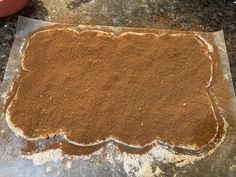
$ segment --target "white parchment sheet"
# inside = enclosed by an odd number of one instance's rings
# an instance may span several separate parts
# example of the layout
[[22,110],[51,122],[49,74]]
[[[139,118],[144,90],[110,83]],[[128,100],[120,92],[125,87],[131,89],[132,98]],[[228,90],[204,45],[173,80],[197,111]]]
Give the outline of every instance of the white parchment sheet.
[[[9,128],[6,122],[4,113],[1,110],[2,114],[0,121],[0,177],[40,177],[45,176],[49,177],[64,176],[77,176],[85,177],[96,176],[112,176],[117,177],[122,176],[176,176],[224,176],[224,177],[236,175],[236,129],[235,125],[230,125],[228,133],[222,145],[212,154],[201,160],[201,156],[182,155],[173,154],[168,148],[158,145],[147,153],[142,155],[134,154],[128,154],[119,151],[114,142],[110,142],[103,148],[88,156],[70,157],[62,155],[60,149],[54,150],[50,150],[36,154],[26,156],[22,156],[20,152],[25,142],[25,140],[15,135]],[[11,87],[14,79],[17,75],[22,57],[22,47],[25,40],[25,36],[29,33],[43,26],[53,25],[55,23],[46,22],[23,17],[19,17],[17,28],[16,37],[13,45],[0,91],[1,95],[0,103],[2,107],[6,96],[6,91]],[[219,50],[221,64],[225,76],[229,82],[233,96],[232,107],[235,113],[236,108],[234,92],[229,64],[224,40],[223,31],[213,33],[215,43]],[[132,30],[132,28],[114,27],[78,25],[78,28],[105,29],[118,33],[124,30]],[[149,29],[150,32],[162,33],[163,30]],[[45,143],[44,140],[39,140],[39,143]],[[198,33],[204,37],[205,33]],[[55,137],[54,139],[60,139],[60,137]],[[195,160],[196,162],[192,164]]]

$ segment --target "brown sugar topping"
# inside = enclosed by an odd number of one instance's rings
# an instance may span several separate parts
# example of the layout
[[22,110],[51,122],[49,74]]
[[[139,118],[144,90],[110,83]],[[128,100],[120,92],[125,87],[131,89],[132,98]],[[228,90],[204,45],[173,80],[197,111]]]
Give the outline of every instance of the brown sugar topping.
[[36,142],[32,141],[28,141],[23,148],[21,152],[24,155],[32,154],[34,153],[43,152],[52,149],[61,149],[63,154],[69,155],[72,156],[77,155],[75,156],[87,155],[91,154],[100,149],[103,145],[103,144],[98,145],[96,146],[82,147],[71,144],[64,140],[65,141],[59,142],[54,142],[54,143],[43,146],[37,144]]
[[197,149],[203,147],[216,136],[218,129],[218,124],[207,89],[212,72],[212,62],[209,57],[208,48],[192,33],[177,35],[163,34],[165,35],[124,33],[119,35],[89,30],[78,32],[72,31],[65,27],[57,27],[35,32],[29,36],[25,50],[25,54],[17,85],[17,91],[7,110],[9,118],[14,126],[21,129],[27,137],[33,138],[46,137],[50,135],[63,133],[72,142],[86,145],[112,138],[130,145],[143,146],[155,140],[174,146],[186,146],[191,145]]

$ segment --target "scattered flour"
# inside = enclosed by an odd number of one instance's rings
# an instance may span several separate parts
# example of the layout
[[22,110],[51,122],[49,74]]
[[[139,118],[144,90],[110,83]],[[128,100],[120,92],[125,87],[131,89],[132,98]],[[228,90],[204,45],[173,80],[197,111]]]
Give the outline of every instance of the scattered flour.
[[71,168],[72,162],[73,161],[67,161],[66,164],[66,168],[69,169]]
[[0,132],[1,134],[5,134],[5,130],[1,130]]
[[[25,155],[21,157],[28,159],[31,159],[35,165],[43,165],[48,162],[57,162],[63,159],[63,158],[68,160],[66,163],[66,168],[70,169],[73,161],[78,159],[83,160],[89,161],[92,163],[96,163],[99,165],[103,162],[108,162],[114,166],[120,166],[117,164],[122,164],[124,170],[127,176],[148,177],[156,176],[160,176],[165,173],[156,165],[152,162],[158,162],[166,164],[169,163],[174,163],[178,167],[182,167],[189,164],[193,164],[194,162],[203,158],[207,155],[212,154],[213,150],[207,154],[203,154],[199,156],[193,156],[189,155],[177,154],[173,153],[158,144],[156,144],[151,150],[144,154],[128,154],[125,152],[121,152],[117,146],[112,143],[108,143],[106,146],[91,154],[87,156],[64,156],[60,149],[47,150],[47,151],[29,155]],[[50,170],[49,166],[46,171]],[[157,170],[153,171],[152,167]],[[100,160],[93,160],[98,159]]]
[[137,176],[140,177],[152,177],[161,176],[159,175],[164,174],[162,170],[157,166],[155,171],[153,173],[152,167],[150,163],[148,163],[144,165],[139,171]]
[[52,171],[52,169],[49,165],[46,169],[47,173],[48,172]]
[[57,162],[61,160],[62,160],[63,156],[61,150],[62,149],[51,149],[53,150],[48,150],[46,151],[33,154],[29,155],[22,155],[22,157],[27,159],[32,160],[35,165],[42,165],[48,162]]
[[157,166],[155,171],[154,174],[155,176],[159,176],[164,173],[163,172],[158,166]]

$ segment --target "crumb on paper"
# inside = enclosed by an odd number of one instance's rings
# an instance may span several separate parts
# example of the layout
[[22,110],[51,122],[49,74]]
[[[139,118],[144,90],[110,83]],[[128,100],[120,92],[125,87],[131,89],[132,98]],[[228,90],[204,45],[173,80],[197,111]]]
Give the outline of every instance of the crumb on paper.
[[49,165],[46,169],[47,173],[48,172],[52,171],[52,167],[50,166]]

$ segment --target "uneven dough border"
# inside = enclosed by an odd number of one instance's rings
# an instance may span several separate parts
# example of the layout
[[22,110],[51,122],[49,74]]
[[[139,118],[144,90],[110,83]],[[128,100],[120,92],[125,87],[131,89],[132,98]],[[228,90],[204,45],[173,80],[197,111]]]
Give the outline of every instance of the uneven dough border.
[[[97,141],[93,143],[87,144],[82,144],[74,142],[68,139],[65,132],[62,129],[57,132],[46,135],[43,135],[37,138],[31,138],[27,136],[25,136],[23,131],[12,123],[10,114],[9,109],[12,105],[12,102],[17,98],[18,88],[14,97],[8,107],[6,113],[6,120],[10,128],[15,134],[28,140],[34,140],[43,139],[57,135],[61,135],[70,143],[76,145],[85,147],[88,146],[94,146],[98,145],[102,143],[108,143],[109,141],[113,141],[120,144],[133,148],[144,148],[150,145],[158,143],[165,144],[167,143],[165,143],[158,140],[157,141],[158,137],[153,141],[144,145],[144,146],[137,145],[127,144],[112,137],[110,137],[102,141]],[[197,34],[195,34],[194,39],[198,41],[199,42],[201,46],[207,46],[209,52],[205,55],[209,54],[209,59],[211,62],[211,71],[209,81],[207,82],[206,93],[208,97],[211,104],[211,108],[213,112],[215,120],[216,120],[216,133],[209,141],[209,142],[202,147],[200,148],[202,149],[215,140],[219,130],[219,125],[210,97],[207,91],[207,88],[211,86],[212,78],[213,80],[213,60],[209,53],[213,53],[213,46],[206,41],[201,35]],[[158,38],[160,36],[165,35],[165,33],[160,34],[150,33],[127,32],[122,33],[118,35],[113,34],[115,33],[110,32],[106,32],[98,30],[89,30],[99,33],[96,35],[101,36],[108,36],[116,38],[122,37],[128,35],[153,35]],[[24,46],[22,45],[24,48],[24,50],[28,47],[30,41],[36,34],[41,33],[48,31],[54,30],[59,31],[67,31],[65,30],[76,32],[74,33],[80,34],[87,30],[83,30],[80,32],[72,28],[68,27],[67,28],[51,29],[45,29],[37,32],[31,35],[29,39],[27,40],[27,44]],[[194,145],[188,145],[186,146],[183,145],[179,146],[174,146],[172,147],[179,147],[184,149],[191,150],[200,150]],[[30,72],[30,70],[27,70],[24,66],[24,52],[23,53],[23,58],[21,62],[21,66],[23,70]],[[223,118],[224,126],[224,130],[228,129],[227,128],[227,123],[224,117],[221,115],[222,120]],[[180,34],[167,34],[171,36],[174,36],[187,35],[183,33],[178,33]],[[224,137],[224,136],[220,137],[223,141]],[[167,144],[168,146],[173,146],[171,145]]]

